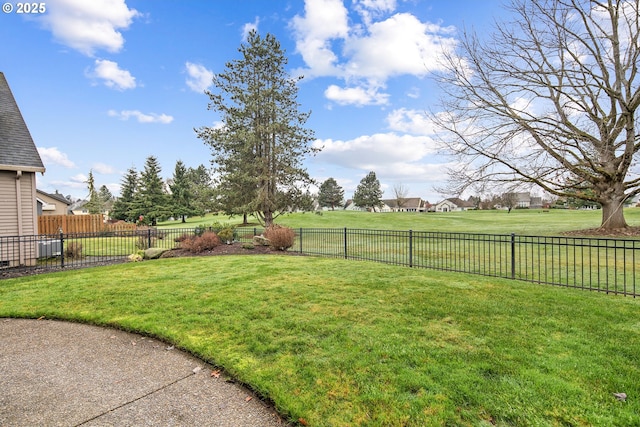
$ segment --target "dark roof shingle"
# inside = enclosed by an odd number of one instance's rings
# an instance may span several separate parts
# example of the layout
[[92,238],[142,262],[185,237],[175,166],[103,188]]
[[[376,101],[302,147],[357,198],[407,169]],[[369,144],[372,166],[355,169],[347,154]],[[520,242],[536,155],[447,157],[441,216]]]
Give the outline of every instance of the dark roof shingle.
[[3,73],[0,71],[0,170],[21,170],[33,172],[44,172],[45,168],[28,129]]

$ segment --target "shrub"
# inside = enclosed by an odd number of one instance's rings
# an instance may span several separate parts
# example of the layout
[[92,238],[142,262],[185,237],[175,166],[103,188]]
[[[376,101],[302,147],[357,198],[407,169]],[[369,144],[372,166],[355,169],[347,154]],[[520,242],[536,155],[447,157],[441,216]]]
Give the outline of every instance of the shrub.
[[284,251],[293,246],[295,239],[295,233],[293,229],[287,227],[283,227],[278,225],[274,225],[269,227],[264,231],[264,235],[270,242],[270,246],[274,249]]
[[253,244],[249,243],[244,243],[242,246],[243,249],[251,250],[255,249],[255,246]]
[[144,257],[144,251],[140,250],[137,251],[137,252],[128,256],[129,261],[132,262],[139,262],[143,261]]
[[230,227],[226,227],[217,232],[218,237],[223,241],[226,242],[230,242],[234,240],[234,230]]
[[197,236],[200,236],[204,234],[204,233],[207,229],[208,228],[203,225],[197,225],[194,230],[194,234]]
[[78,259],[82,257],[82,244],[78,242],[69,242],[64,248],[64,254],[65,258],[70,259]]
[[185,233],[175,238],[174,240],[176,243],[180,243],[191,238],[192,236],[188,234]]
[[181,246],[184,249],[192,253],[200,253],[205,251],[210,250],[221,244],[221,240],[215,233],[211,232],[205,232],[199,236],[193,236],[189,238],[182,241]]

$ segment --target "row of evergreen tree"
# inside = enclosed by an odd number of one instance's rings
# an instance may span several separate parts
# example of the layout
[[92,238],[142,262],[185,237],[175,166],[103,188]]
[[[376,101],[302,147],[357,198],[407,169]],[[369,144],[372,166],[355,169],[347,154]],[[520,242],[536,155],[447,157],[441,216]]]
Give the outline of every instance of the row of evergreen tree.
[[202,164],[196,168],[187,168],[182,161],[178,160],[175,166],[173,177],[165,182],[161,176],[161,168],[156,157],[150,155],[145,162],[144,170],[138,173],[134,166],[129,169],[122,180],[120,197],[114,203],[109,216],[113,219],[156,225],[157,222],[171,217],[181,218],[184,223],[187,216],[203,215],[213,209],[213,204],[215,199],[210,172]]

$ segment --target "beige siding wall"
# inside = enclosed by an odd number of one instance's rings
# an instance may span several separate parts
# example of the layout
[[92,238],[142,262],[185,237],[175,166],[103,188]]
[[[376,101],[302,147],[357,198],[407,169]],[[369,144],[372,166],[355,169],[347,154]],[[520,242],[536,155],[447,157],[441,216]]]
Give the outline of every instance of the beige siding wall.
[[23,174],[20,180],[22,205],[22,230],[21,235],[34,235],[38,234],[37,223],[36,183],[35,173],[23,173]]
[[[17,181],[17,173],[13,171],[0,171],[0,241],[3,236],[32,236],[37,234],[36,178],[34,173],[25,172]],[[25,241],[17,241],[12,239],[4,241],[0,248],[0,266],[32,265],[36,263],[37,253],[37,247],[32,238]],[[21,200],[20,206],[18,206],[18,193]]]
[[15,236],[18,232],[18,225],[16,209],[16,172],[10,171],[0,171],[0,236]]

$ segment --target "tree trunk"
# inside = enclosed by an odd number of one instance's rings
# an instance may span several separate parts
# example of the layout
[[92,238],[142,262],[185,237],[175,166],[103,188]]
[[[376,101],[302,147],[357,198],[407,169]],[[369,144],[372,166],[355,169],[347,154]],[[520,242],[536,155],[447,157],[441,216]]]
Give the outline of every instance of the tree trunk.
[[243,225],[247,225],[248,223],[248,219],[246,211],[244,214],[243,212]]
[[609,200],[601,202],[602,206],[602,223],[600,228],[605,229],[613,229],[626,228],[627,224],[625,220],[623,211],[624,197],[614,196],[609,199]]
[[273,212],[269,211],[263,211],[264,223],[265,228],[267,228],[273,225]]

